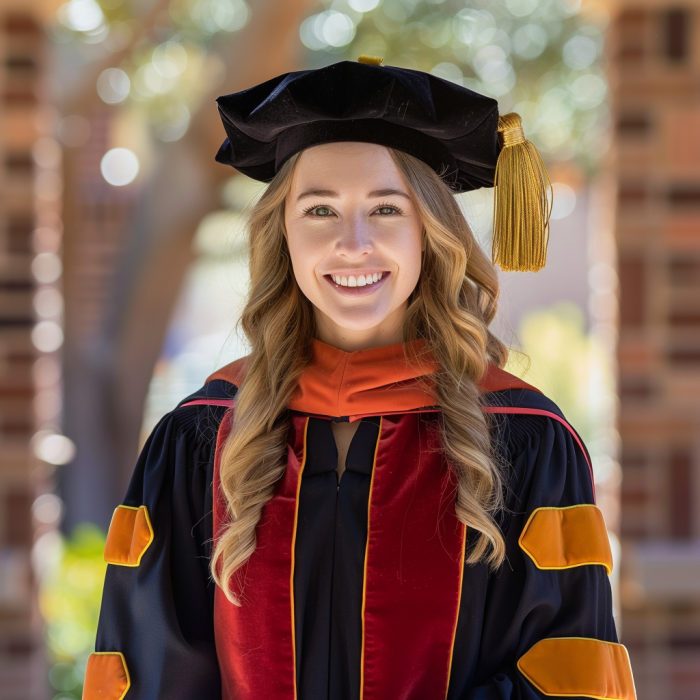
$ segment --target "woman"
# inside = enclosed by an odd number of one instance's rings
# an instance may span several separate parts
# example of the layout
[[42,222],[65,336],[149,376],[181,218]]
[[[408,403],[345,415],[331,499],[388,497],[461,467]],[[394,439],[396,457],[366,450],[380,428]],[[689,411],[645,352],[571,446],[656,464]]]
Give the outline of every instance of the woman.
[[626,649],[617,643],[608,578],[612,563],[603,517],[595,506],[590,459],[578,436],[552,402],[502,369],[508,350],[488,329],[496,311],[498,283],[493,264],[480,252],[452,192],[497,184],[496,256],[503,268],[540,268],[547,230],[546,173],[513,114],[498,118],[495,101],[423,73],[347,61],[321,70],[293,73],[218,101],[228,138],[216,158],[270,184],[249,217],[251,292],[241,320],[252,354],[222,369],[159,423],[142,452],[124,504],[116,510],[105,550],[108,571],[95,653],[88,664],[84,698],[171,699],[407,700],[566,697],[633,698],[634,690]]

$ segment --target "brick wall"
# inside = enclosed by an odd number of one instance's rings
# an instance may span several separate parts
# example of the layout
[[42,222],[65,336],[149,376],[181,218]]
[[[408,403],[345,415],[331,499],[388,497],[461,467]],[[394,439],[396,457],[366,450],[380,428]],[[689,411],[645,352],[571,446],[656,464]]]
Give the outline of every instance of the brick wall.
[[51,493],[55,467],[35,455],[41,439],[60,431],[60,367],[57,356],[61,344],[60,245],[61,149],[51,136],[57,118],[44,99],[43,70],[46,42],[40,20],[31,13],[32,3],[22,3],[17,9],[0,11],[0,700],[45,698],[48,693],[42,639],[42,625],[36,600],[36,584],[32,560],[33,544],[58,526],[60,503]]
[[630,651],[640,699],[689,700],[700,697],[700,404],[700,2],[670,6],[662,2],[624,3],[610,33],[611,79],[616,127],[616,165],[618,189],[616,234],[619,259],[620,302],[619,379],[623,482],[621,498],[624,563],[622,590],[624,641]]

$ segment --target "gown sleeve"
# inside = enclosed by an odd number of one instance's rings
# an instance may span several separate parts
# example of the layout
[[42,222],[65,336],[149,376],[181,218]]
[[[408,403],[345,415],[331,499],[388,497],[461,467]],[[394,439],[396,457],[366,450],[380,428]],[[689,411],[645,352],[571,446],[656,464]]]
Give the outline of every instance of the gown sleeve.
[[104,557],[108,563],[96,641],[96,651],[88,660],[83,700],[158,700],[164,698],[171,700],[218,700],[221,696],[220,675],[214,641],[213,618],[214,584],[210,579],[208,567],[212,534],[212,478],[217,429],[226,409],[212,406],[193,406],[176,409],[161,420],[149,438],[139,458],[123,504],[115,510],[107,540]]
[[[480,649],[471,681],[460,695],[460,700],[532,700],[536,698],[563,697],[634,698],[634,689],[627,651],[618,642],[614,621],[611,589],[608,577],[613,562],[602,513],[595,507],[591,468],[586,448],[567,423],[557,418],[558,409],[548,401],[552,416],[536,415],[499,416],[497,423],[510,472],[502,527],[506,541],[506,560],[497,572],[482,575],[481,585],[485,587],[485,603],[482,610],[457,624],[481,622],[475,635]],[[464,630],[461,636],[465,642],[471,635]],[[479,588],[474,571],[474,587]],[[455,660],[460,650],[455,646]]]

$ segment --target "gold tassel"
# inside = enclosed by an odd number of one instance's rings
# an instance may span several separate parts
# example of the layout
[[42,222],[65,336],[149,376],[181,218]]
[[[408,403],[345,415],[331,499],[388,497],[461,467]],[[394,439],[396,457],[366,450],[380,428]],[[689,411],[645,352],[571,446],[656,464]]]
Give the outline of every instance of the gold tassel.
[[545,266],[552,204],[550,177],[540,155],[534,145],[524,137],[521,118],[516,112],[499,116],[498,133],[502,148],[497,162],[494,183],[495,188],[494,207],[494,225],[492,255],[493,263],[499,265],[503,271],[537,271]]

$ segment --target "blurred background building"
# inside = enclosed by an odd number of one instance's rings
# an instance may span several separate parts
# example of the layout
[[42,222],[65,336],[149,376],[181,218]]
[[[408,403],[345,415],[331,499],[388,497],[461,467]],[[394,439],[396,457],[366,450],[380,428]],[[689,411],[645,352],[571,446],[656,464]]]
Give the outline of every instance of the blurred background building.
[[645,697],[700,698],[700,415],[700,131],[700,5],[632,1],[621,8],[610,37],[611,76],[616,123],[616,174],[618,186],[616,236],[619,257],[620,301],[619,379],[622,482],[622,532],[625,554],[622,586],[625,642],[631,652],[640,694]]
[[[213,100],[286,71],[370,54],[384,56],[387,63],[425,70],[498,99],[500,112],[517,111],[549,166],[555,196],[548,267],[538,274],[502,274],[503,292],[497,331],[514,349],[508,367],[551,395],[582,435],[593,456],[599,504],[604,512],[617,564],[613,579],[618,627],[630,652],[640,700],[700,698],[700,454],[700,50],[700,2],[563,0],[0,0],[0,550],[0,700],[80,699],[85,661],[93,646],[104,568],[101,551],[112,511],[124,494],[140,445],[157,421],[219,366],[246,353],[245,339],[234,329],[247,287],[244,215],[262,187],[213,161],[224,135]],[[465,212],[484,247],[490,247],[492,190],[459,195]]]

